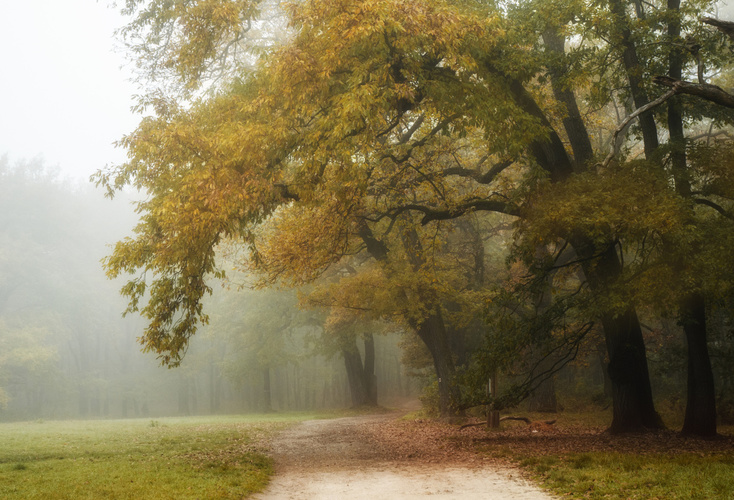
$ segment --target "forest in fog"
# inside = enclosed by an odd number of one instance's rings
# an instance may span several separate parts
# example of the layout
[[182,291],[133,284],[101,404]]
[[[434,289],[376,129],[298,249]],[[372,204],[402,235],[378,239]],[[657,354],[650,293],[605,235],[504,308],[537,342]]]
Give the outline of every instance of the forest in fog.
[[[0,231],[3,244],[0,259],[0,421],[46,418],[119,418],[337,408],[370,403],[370,395],[353,394],[355,371],[370,371],[368,364],[373,364],[375,402],[388,406],[419,395],[429,409],[437,404],[430,355],[414,335],[389,322],[350,318],[318,306],[319,287],[253,289],[258,281],[226,261],[237,260],[233,250],[222,252],[228,279],[218,281],[204,303],[210,320],[194,337],[179,367],[162,367],[154,352],[142,352],[138,339],[147,323],[137,314],[122,315],[127,303],[120,295],[121,280],[108,280],[101,263],[113,243],[131,233],[136,221],[130,194],[106,200],[100,189],[67,181],[38,159],[10,164],[5,157],[0,163]],[[610,396],[603,337],[598,331],[589,334],[575,360],[536,390],[529,400],[529,409],[557,410],[564,407],[609,406]],[[685,350],[674,321],[662,320],[646,330],[653,385],[660,399],[671,406],[681,408],[684,389]],[[732,377],[727,365],[732,356],[732,344],[724,315],[711,343],[721,413],[728,416]],[[477,346],[486,328],[481,323],[464,339],[466,360]],[[504,239],[495,235],[495,244],[488,249],[487,259],[502,256]],[[514,379],[511,369],[501,382],[506,384]]]
[[734,197],[731,72],[734,55],[734,23],[714,18],[715,4],[683,8],[674,2],[647,12],[615,1],[606,6],[375,1],[344,8],[339,3],[303,2],[285,9],[279,2],[211,1],[204,13],[194,5],[132,1],[122,10],[129,24],[118,34],[144,87],[135,109],[141,116],[137,127],[117,143],[128,159],[100,170],[83,186],[63,181],[38,160],[1,165],[0,381],[3,419],[161,415],[384,405],[420,393],[425,409],[448,419],[491,409],[492,419],[523,404],[543,412],[593,404],[612,409],[613,433],[664,428],[657,404],[684,418],[683,433],[713,436],[718,422],[733,419],[732,407]]
[[[350,393],[340,347],[322,343],[319,313],[299,309],[295,291],[254,291],[242,288],[245,283],[220,284],[209,302],[211,323],[201,331],[178,369],[163,368],[153,353],[143,353],[137,340],[145,321],[133,314],[122,317],[126,302],[119,296],[120,282],[107,280],[100,262],[115,241],[129,234],[136,220],[130,200],[123,197],[110,201],[91,185],[80,185],[63,179],[40,159],[10,164],[5,157],[0,162],[0,412],[0,420],[64,418],[134,417],[351,407]],[[400,368],[399,334],[394,333],[375,336],[375,370],[381,402],[387,402],[414,394],[418,383],[409,379]]]

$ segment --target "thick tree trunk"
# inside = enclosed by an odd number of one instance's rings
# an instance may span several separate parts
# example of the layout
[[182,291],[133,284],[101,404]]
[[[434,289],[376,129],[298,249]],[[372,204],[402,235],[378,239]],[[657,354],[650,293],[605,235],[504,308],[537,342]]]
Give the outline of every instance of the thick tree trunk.
[[681,321],[686,337],[688,349],[687,400],[684,424],[682,430],[682,434],[711,437],[717,435],[716,412],[716,402],[713,373],[708,350],[707,342],[705,300],[700,293],[694,293],[687,296],[681,301],[680,308]]
[[342,353],[345,365],[352,405],[354,407],[366,405],[368,401],[368,394],[367,389],[364,384],[363,371],[362,364],[359,352],[349,349],[343,349]]
[[[648,428],[660,428],[663,424],[654,408],[643,337],[636,312],[631,308],[621,315],[611,312],[601,315],[610,361],[610,375],[613,385],[614,416],[611,428],[613,432],[639,431]],[[614,247],[610,247],[599,256],[595,243],[583,235],[574,235],[570,242],[583,263],[584,272],[591,288],[597,293],[605,293],[608,288],[621,274],[622,268]],[[540,166],[551,173],[551,179],[557,182],[562,181],[569,177],[573,170],[563,145],[556,134],[552,132],[550,141],[545,148],[537,147],[531,149]],[[547,123],[545,116],[532,98],[519,82],[511,85],[511,89],[517,101],[525,111]],[[636,383],[628,383],[633,378]]]
[[[528,410],[538,412],[556,413],[558,410],[558,404],[556,396],[555,379],[552,374],[540,382],[540,383],[530,395],[528,402]],[[535,371],[539,373],[549,370],[552,366],[553,362],[551,358],[547,357],[536,366]]]
[[[610,429],[612,433],[635,432],[665,427],[655,409],[651,388],[644,341],[637,313],[633,307],[629,305],[623,312],[611,311],[601,314],[601,320],[605,334],[605,338],[609,360],[608,373],[612,382],[613,419]],[[582,260],[584,273],[591,289],[598,294],[605,294],[621,274],[622,266],[614,246],[610,246],[592,261],[597,249],[592,242],[583,237],[575,237],[571,243]]]
[[364,366],[356,342],[342,348],[342,354],[344,359],[352,404],[353,407],[368,406],[377,406],[376,389],[374,382],[374,341],[365,341],[365,348],[366,353]]
[[[450,417],[458,414],[453,402],[458,400],[458,390],[453,383],[455,368],[449,341],[443,318],[440,311],[436,311],[419,323],[412,322],[411,326],[428,349],[432,357],[438,381],[439,397],[439,412],[442,417]],[[359,234],[372,257],[379,262],[388,263],[388,250],[386,245],[374,236],[369,226],[365,223],[359,228]],[[422,251],[417,233],[413,230],[409,230],[403,236],[403,243],[411,259],[411,263],[416,270],[420,269],[423,263]]]
[[[562,80],[568,66],[561,62],[549,68],[551,83],[555,99],[566,106],[566,115],[563,120],[563,124],[570,142],[574,157],[577,172],[583,171],[594,155],[593,149],[583,118],[581,114],[573,91]],[[549,29],[543,33],[543,40],[548,51],[555,53],[562,62],[565,54],[565,38],[555,30]]]
[[[649,99],[643,85],[643,66],[639,58],[629,25],[629,19],[626,12],[624,3],[620,0],[610,0],[610,8],[614,18],[614,24],[621,41],[622,57],[635,107],[640,108],[649,103]],[[651,159],[653,153],[658,147],[657,127],[652,109],[640,115],[639,122],[643,137],[644,149],[647,158]]]
[[375,345],[374,336],[370,333],[365,336],[364,341],[365,356],[364,363],[364,376],[370,401],[372,405],[377,405],[377,378],[375,372]]
[[[706,304],[703,294],[699,292],[691,292],[682,297],[679,303],[679,317],[686,337],[688,349],[687,398],[685,418],[682,433],[703,436],[713,436],[717,434],[716,425],[716,404],[713,374],[707,346]],[[668,100],[668,125],[671,147],[671,164],[677,193],[688,200],[691,196],[691,187],[686,154],[682,107],[678,97]],[[682,78],[683,56],[682,50],[675,45],[683,42],[680,38],[681,25],[678,16],[681,0],[668,0],[667,9],[676,15],[671,17],[668,26],[668,35],[674,43],[669,62],[669,77],[678,81]]]
[[606,347],[605,343],[597,343],[597,354],[599,361],[603,383],[603,393],[606,398],[612,398],[613,393],[612,388],[612,382],[607,369],[608,364],[607,361],[607,354]]
[[444,321],[439,311],[428,317],[416,330],[418,335],[428,348],[433,360],[438,382],[439,402],[439,412],[442,417],[450,417],[458,415],[455,403],[459,397],[458,389],[452,381],[455,374],[455,368],[452,354],[446,333]]
[[606,335],[607,349],[609,357],[608,373],[612,382],[613,412],[613,419],[610,429],[611,433],[637,432],[665,427],[654,407],[644,343],[636,311],[631,307],[618,315],[605,315],[602,320]]
[[[619,316],[612,311],[601,315],[610,361],[609,371],[613,386],[614,417],[611,428],[612,432],[626,432],[662,427],[662,422],[654,407],[643,337],[635,310],[630,308]],[[549,141],[532,146],[530,150],[539,165],[548,172],[553,182],[562,182],[573,174],[574,168],[562,142],[535,101],[519,81],[510,79],[509,88],[519,106],[527,113],[538,118],[550,132]],[[570,238],[570,242],[583,263],[583,269],[591,288],[594,292],[603,294],[621,274],[622,267],[613,245],[598,256],[599,250],[591,239],[582,234],[576,234]],[[645,140],[645,151],[651,153],[657,146],[657,136],[652,114],[641,115],[641,126]],[[624,35],[625,64],[630,75],[632,67],[639,66],[626,23],[626,19],[623,8],[618,20],[627,31]],[[637,99],[648,99],[640,94],[641,82],[638,77],[630,81],[633,93]],[[584,134],[587,130],[577,127],[567,131],[571,134]],[[619,7],[619,0],[613,0],[612,5],[613,11]],[[585,151],[584,145],[578,151]]]

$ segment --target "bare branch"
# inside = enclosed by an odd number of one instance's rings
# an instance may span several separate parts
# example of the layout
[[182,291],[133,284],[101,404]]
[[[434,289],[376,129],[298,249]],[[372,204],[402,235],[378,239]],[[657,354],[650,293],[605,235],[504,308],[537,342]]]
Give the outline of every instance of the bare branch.
[[718,204],[710,200],[701,198],[698,198],[693,200],[697,204],[703,205],[712,208],[728,219],[734,220],[734,215],[730,212]]
[[674,86],[673,88],[661,96],[636,110],[621,122],[621,123],[615,130],[612,137],[612,149],[601,164],[601,168],[606,168],[617,154],[618,153],[617,142],[618,135],[627,127],[630,122],[642,114],[660,105],[679,92],[677,91],[678,87]]
[[666,76],[658,76],[653,79],[654,83],[671,88],[671,92],[691,95],[705,99],[719,105],[734,109],[734,96],[716,85],[701,83],[694,83],[681,80],[676,80]]
[[456,219],[469,212],[476,211],[488,211],[506,214],[508,215],[519,216],[519,208],[505,201],[489,200],[473,200],[449,209],[441,210],[417,204],[410,204],[401,206],[391,213],[392,216],[409,211],[417,211],[425,214],[420,223],[424,225],[434,221]]
[[708,17],[704,17],[699,20],[706,24],[713,26],[730,38],[734,40],[734,22],[725,21]]
[[441,173],[445,176],[456,175],[456,176],[472,178],[478,183],[483,184],[489,184],[502,172],[514,163],[514,160],[510,159],[506,159],[494,165],[487,172],[482,173],[477,169],[469,169],[461,167],[457,167],[444,169]]

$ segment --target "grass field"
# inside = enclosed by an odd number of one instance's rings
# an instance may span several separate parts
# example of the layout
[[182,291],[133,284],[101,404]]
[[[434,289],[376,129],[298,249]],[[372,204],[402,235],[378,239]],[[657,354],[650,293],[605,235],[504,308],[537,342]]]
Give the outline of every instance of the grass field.
[[[681,437],[673,430],[653,435],[631,435],[612,437],[602,431],[612,419],[607,412],[571,412],[558,414],[558,433],[538,438],[534,448],[529,446],[522,450],[508,445],[506,456],[513,457],[521,467],[530,472],[535,481],[541,484],[562,498],[620,500],[636,499],[643,500],[728,500],[734,497],[734,426],[719,426],[722,439],[710,440]],[[671,429],[680,429],[682,422],[681,415],[671,413],[662,416]],[[549,415],[533,414],[535,420],[547,419]],[[587,434],[584,429],[596,429],[597,436]]]
[[272,471],[271,461],[262,451],[261,442],[273,433],[297,421],[314,417],[306,414],[264,415],[120,420],[31,422],[0,424],[0,498],[5,499],[185,499],[192,498],[222,499],[241,498],[264,487]]
[[[314,418],[345,416],[349,411],[331,414],[285,414],[122,420],[24,422],[0,424],[0,499],[239,499],[264,488],[272,471],[272,462],[264,453],[263,443],[276,432],[299,421]],[[734,440],[728,438],[714,442],[682,439],[671,433],[655,436],[612,437],[602,432],[606,415],[559,413],[555,432],[533,434],[522,423],[506,424],[502,432],[489,432],[479,451],[501,459],[511,459],[552,492],[564,498],[620,499],[734,499]],[[720,429],[725,435],[734,436],[734,427]],[[423,424],[416,423],[415,432],[424,433]],[[534,421],[548,416],[532,415]]]
[[672,455],[668,454],[638,455],[627,453],[598,452],[566,455],[558,457],[530,457],[521,461],[521,465],[532,470],[538,479],[553,492],[565,498],[665,500],[681,499],[728,500],[734,497],[734,452],[706,455],[690,453]]

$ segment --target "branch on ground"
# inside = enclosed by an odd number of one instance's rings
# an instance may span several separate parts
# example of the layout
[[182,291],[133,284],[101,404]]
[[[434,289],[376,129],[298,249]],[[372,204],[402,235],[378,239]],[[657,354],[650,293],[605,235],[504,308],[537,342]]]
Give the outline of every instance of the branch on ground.
[[[528,426],[541,427],[549,426],[555,424],[557,420],[537,421],[531,421],[528,417],[510,416],[500,417],[500,422],[505,421],[520,421],[525,422]],[[467,424],[460,426],[460,430],[465,428],[484,425],[488,425],[488,421],[481,421],[483,422],[473,423]]]

